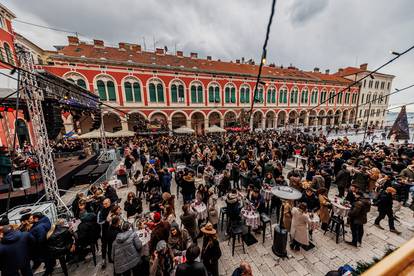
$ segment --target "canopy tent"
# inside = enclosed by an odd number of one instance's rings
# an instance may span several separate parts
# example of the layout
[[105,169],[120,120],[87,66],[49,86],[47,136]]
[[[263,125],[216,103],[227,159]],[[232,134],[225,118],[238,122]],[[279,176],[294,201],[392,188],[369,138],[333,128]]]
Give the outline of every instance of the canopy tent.
[[135,132],[134,131],[126,130],[122,130],[112,133],[108,133],[110,134],[106,136],[108,137],[131,137],[135,136]]
[[182,126],[178,128],[174,130],[173,129],[174,133],[181,134],[193,134],[195,131],[192,129],[185,126]]
[[[101,136],[100,130],[98,129],[93,131],[92,131],[88,133],[83,134],[79,136],[79,139],[85,139],[100,138]],[[111,137],[112,133],[108,132],[105,131],[105,136],[107,137]]]
[[226,131],[226,130],[218,126],[214,125],[205,129],[206,133],[225,133]]

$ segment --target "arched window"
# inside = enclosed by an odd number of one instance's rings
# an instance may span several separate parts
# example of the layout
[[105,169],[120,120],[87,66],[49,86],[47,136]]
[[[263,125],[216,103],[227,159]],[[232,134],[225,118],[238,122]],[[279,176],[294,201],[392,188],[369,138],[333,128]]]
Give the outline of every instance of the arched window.
[[323,104],[326,100],[326,92],[327,94],[326,90],[322,90],[322,91],[320,95],[320,104]]
[[342,91],[338,93],[337,99],[337,103],[338,105],[342,104],[342,100],[343,92]]
[[317,104],[318,100],[318,89],[316,88],[315,87],[312,91],[311,100],[311,104]]
[[366,103],[369,103],[371,99],[371,94],[368,94],[366,98]]
[[225,88],[225,103],[236,103],[236,94],[235,87],[232,85],[227,85]]
[[349,104],[350,100],[350,93],[347,92],[345,95],[345,104]]
[[78,79],[76,83],[77,85],[85,89],[87,89],[85,81],[82,79]]
[[174,103],[184,103],[185,96],[184,93],[184,87],[182,83],[176,82],[171,85],[171,102]]
[[375,92],[373,95],[373,104],[376,104],[377,99],[377,95]]
[[219,103],[220,101],[220,89],[218,85],[217,84],[213,84],[209,86],[209,102],[212,103]]
[[301,93],[301,104],[307,104],[308,102],[308,89],[306,88],[304,88]]
[[357,95],[358,94],[354,93],[352,95],[352,104],[355,104],[357,100]]
[[249,87],[245,85],[246,86],[242,86],[240,90],[240,103],[249,103],[250,101],[250,89]]
[[297,104],[298,102],[298,88],[294,87],[294,89],[293,87],[290,93],[290,104]]
[[155,103],[164,103],[164,90],[163,86],[161,82],[157,80],[154,80],[149,83],[149,94],[150,102]]
[[260,86],[257,88],[256,95],[255,99],[254,99],[256,103],[263,103],[264,101],[263,88],[264,87]]
[[4,43],[4,49],[6,57],[7,62],[13,65],[14,65],[14,60],[12,52],[9,45],[6,43]]
[[199,83],[193,83],[191,86],[191,102],[194,103],[203,103],[203,88],[201,84]]
[[267,96],[267,103],[270,104],[275,104],[276,102],[276,89],[273,87],[272,87],[268,89]]
[[85,80],[83,76],[74,72],[68,73],[65,77],[67,81],[70,81],[85,89],[90,90],[87,87],[86,81]]
[[142,101],[141,94],[141,90],[140,83],[136,81],[132,80],[129,80],[124,82],[124,86],[125,98],[126,102],[140,102]]
[[329,94],[329,101],[328,99],[329,104],[333,104],[335,101],[335,91],[333,90],[331,90]]
[[108,100],[106,88],[105,82],[101,80],[98,80],[97,83],[97,87],[99,96],[102,101],[106,101]]
[[280,89],[279,92],[279,103],[282,104],[287,104],[287,91],[286,87],[284,87]]

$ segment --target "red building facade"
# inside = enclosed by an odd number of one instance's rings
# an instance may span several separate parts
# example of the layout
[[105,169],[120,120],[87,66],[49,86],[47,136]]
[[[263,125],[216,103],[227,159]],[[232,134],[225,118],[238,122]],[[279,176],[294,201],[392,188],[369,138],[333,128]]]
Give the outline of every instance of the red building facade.
[[[93,45],[82,42],[75,37],[68,37],[68,44],[56,51],[47,52],[46,64],[38,67],[60,76],[97,93],[106,104],[117,109],[104,107],[104,122],[106,130],[111,131],[122,129],[133,130],[137,122],[144,120],[165,122],[172,129],[185,125],[194,129],[200,133],[207,127],[214,125],[228,127],[235,124],[240,114],[250,108],[258,67],[251,62],[246,63],[241,61],[229,62],[214,60],[209,56],[205,59],[201,58],[195,52],[186,57],[180,50],[173,54],[165,53],[164,49],[158,49],[154,52],[143,51],[139,44],[119,43],[119,47],[107,47],[102,40],[94,40]],[[253,114],[250,121],[250,128],[271,128],[280,127],[290,124],[310,126],[352,124],[356,113],[355,109],[359,90],[357,86],[351,88],[319,106],[319,104],[345,88],[352,82],[348,79],[325,72],[321,73],[317,68],[312,72],[305,72],[293,67],[283,68],[271,65],[264,66],[261,83],[255,101]],[[80,118],[80,129],[84,132],[88,130],[91,120]],[[68,125],[73,124],[70,116],[66,118]]]

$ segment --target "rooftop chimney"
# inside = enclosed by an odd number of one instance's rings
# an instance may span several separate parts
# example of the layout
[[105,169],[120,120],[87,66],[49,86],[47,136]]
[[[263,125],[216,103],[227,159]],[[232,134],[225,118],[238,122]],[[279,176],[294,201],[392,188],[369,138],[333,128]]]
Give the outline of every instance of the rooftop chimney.
[[183,57],[183,51],[177,51],[176,54],[178,57]]
[[340,73],[341,73],[345,70],[343,68],[339,68],[338,71]]
[[136,44],[132,44],[131,46],[131,50],[137,52],[141,52],[141,45]]
[[127,47],[126,43],[124,42],[119,42],[119,49],[126,49]]
[[69,45],[77,45],[79,44],[79,40],[78,37],[72,36],[68,36],[67,39],[68,37],[68,41]]
[[164,55],[164,49],[162,48],[156,48],[156,54],[163,55]]
[[328,75],[330,71],[331,70],[327,69],[325,70],[325,74],[327,74]]
[[198,54],[193,52],[191,54],[190,52],[190,57],[196,59],[198,56]]
[[104,47],[104,42],[105,41],[101,40],[94,39],[93,42],[95,47]]
[[315,67],[314,70],[314,72],[319,72],[319,68],[317,67]]
[[212,59],[212,57],[211,56],[207,56],[207,60],[211,61]]
[[360,69],[365,70],[367,70],[368,64],[369,63],[364,63],[360,65]]
[[239,64],[240,62],[240,60],[238,59],[236,59],[236,63]]

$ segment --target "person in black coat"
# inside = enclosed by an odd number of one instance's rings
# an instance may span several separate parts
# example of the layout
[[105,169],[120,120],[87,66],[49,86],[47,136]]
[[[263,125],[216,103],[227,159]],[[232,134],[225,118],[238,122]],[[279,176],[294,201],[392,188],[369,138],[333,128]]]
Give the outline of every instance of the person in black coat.
[[345,191],[350,185],[351,181],[351,177],[350,173],[347,169],[347,167],[346,165],[342,165],[342,167],[336,175],[335,180],[335,182],[338,188],[339,193],[338,196],[340,197],[344,197]]
[[56,264],[56,259],[58,259],[63,271],[64,275],[68,276],[68,273],[66,265],[66,255],[71,251],[74,240],[72,234],[67,226],[64,226],[64,220],[59,220],[55,225],[53,225],[47,235],[47,255],[46,270],[44,275],[52,275],[52,273]]
[[196,260],[200,254],[200,249],[197,244],[191,244],[186,251],[186,257],[187,261],[184,263],[178,265],[176,269],[176,273],[175,276],[208,276],[206,268],[204,264],[200,262],[196,261]]
[[204,235],[203,240],[203,244],[201,256],[202,261],[208,271],[209,275],[214,276],[219,276],[219,272],[218,261],[222,254],[217,236],[216,231],[211,223],[207,223],[204,227],[200,228]]
[[137,198],[134,192],[129,192],[127,196],[127,199],[124,203],[124,209],[127,213],[127,218],[131,217],[142,212],[142,203],[140,199],[141,198]]
[[313,191],[313,190],[309,188],[305,190],[305,191],[302,195],[301,199],[298,201],[306,203],[308,212],[316,212],[320,207],[320,205],[319,200],[317,196]]
[[393,197],[396,193],[396,191],[393,187],[389,187],[379,195],[376,204],[378,206],[378,210],[379,214],[375,221],[374,225],[381,229],[383,229],[380,225],[380,221],[386,217],[384,216],[388,216],[389,225],[390,231],[395,233],[398,234],[402,233],[395,229],[394,223],[393,206]]
[[111,201],[111,203],[115,204],[117,203],[119,198],[116,191],[112,186],[111,187],[107,181],[103,183],[104,194],[105,198],[109,198]]
[[86,248],[97,243],[98,238],[99,240],[101,230],[99,225],[97,222],[97,216],[93,213],[84,213],[81,217],[81,222],[78,226],[77,230],[75,234],[77,258],[80,260],[84,259],[87,253]]
[[22,232],[18,230],[13,230],[12,226],[6,225],[2,228],[3,236],[0,245],[0,270],[2,275],[7,276],[23,275],[24,276],[32,276],[33,274],[30,265],[29,250],[31,246],[35,243],[35,239],[30,233],[26,232]]
[[111,223],[107,232],[107,236],[106,238],[109,246],[108,255],[108,259],[110,263],[113,263],[112,249],[112,245],[116,238],[118,234],[122,232],[121,229],[121,220],[119,216],[116,216],[112,218]]
[[102,254],[102,267],[105,268],[106,266],[106,259],[107,253],[109,257],[109,244],[107,238],[107,232],[109,228],[109,225],[108,216],[112,208],[111,201],[108,197],[103,202],[103,203],[98,213],[98,222],[101,226],[101,232]]

